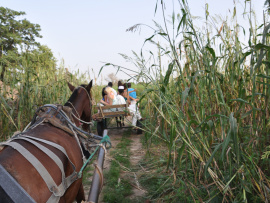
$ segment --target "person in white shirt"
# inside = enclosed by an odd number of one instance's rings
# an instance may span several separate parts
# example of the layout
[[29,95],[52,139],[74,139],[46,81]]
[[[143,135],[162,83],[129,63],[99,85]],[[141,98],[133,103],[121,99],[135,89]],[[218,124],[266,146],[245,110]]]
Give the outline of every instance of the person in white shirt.
[[[124,86],[119,86],[118,89],[119,94],[116,96],[117,104],[126,104],[126,101],[124,97],[123,96],[124,90]],[[122,111],[126,108],[118,108],[118,111]]]
[[112,88],[112,90],[115,95],[116,97],[117,95],[117,91],[111,87],[114,86],[113,85],[112,82],[110,82],[107,84],[109,85],[107,86]]
[[[118,89],[119,94],[115,96],[111,87],[107,87],[105,88],[105,92],[108,97],[109,101],[109,105],[126,104],[126,101],[123,96],[124,92],[124,86],[119,86]],[[137,120],[141,120],[142,118],[137,106],[136,103],[131,103],[128,108],[130,113],[132,117],[132,125],[136,127],[137,121]],[[116,109],[117,108],[108,109],[111,111],[122,111],[125,109],[124,107]],[[96,115],[96,114],[92,115],[92,117],[95,121]]]
[[[142,118],[137,105],[136,106],[136,101],[135,103],[131,103],[128,108],[130,112],[130,113],[132,116],[132,125],[135,126],[136,126],[137,122],[137,120],[141,120]],[[118,101],[116,102],[120,102],[117,104],[125,104],[126,102],[123,96],[124,94],[124,86],[119,86],[118,89],[119,94],[118,97]]]

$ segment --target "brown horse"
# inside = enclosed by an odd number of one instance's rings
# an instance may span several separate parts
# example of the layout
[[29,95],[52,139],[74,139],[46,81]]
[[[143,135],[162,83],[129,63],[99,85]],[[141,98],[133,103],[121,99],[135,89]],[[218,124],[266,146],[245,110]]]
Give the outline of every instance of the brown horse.
[[[14,179],[32,198],[35,202],[47,202],[52,195],[52,189],[49,189],[48,186],[36,168],[20,153],[11,146],[5,146],[1,152],[0,150],[0,164]],[[60,150],[48,144],[38,141],[39,144],[46,147],[56,155],[61,160],[66,177],[75,172],[75,175],[81,169],[83,162],[82,151],[78,143],[78,139],[73,135],[47,122],[43,122],[43,123],[27,131],[22,133],[22,135],[26,135],[31,138],[31,137],[49,141],[54,143],[63,147],[66,152],[67,156]],[[86,129],[87,125],[91,118],[91,96],[92,81],[87,85],[82,85],[76,88],[70,84],[67,84],[73,93],[65,105],[71,108],[72,110],[71,114],[74,122],[77,127],[80,125],[80,121],[83,122],[83,128]],[[58,187],[61,184],[63,175],[60,169],[47,153],[41,150],[30,142],[22,139],[15,139],[14,141],[22,146],[38,159],[38,160],[47,170]],[[75,179],[67,189],[57,201],[62,202],[72,202],[76,199],[77,203],[85,199],[82,182],[82,178],[76,176]],[[0,202],[2,199],[0,195]]]

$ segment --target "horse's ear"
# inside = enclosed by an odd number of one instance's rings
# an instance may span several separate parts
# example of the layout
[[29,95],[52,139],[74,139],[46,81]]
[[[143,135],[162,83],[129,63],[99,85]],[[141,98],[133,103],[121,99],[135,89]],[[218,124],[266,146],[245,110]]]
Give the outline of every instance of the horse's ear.
[[91,80],[87,86],[86,89],[89,93],[92,87],[92,81],[94,80]]
[[73,92],[75,88],[75,87],[68,82],[68,86],[71,91]]

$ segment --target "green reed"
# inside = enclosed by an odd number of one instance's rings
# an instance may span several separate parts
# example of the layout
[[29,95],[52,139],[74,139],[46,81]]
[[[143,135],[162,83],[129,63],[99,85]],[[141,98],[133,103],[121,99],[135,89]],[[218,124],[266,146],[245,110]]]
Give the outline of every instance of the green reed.
[[[124,58],[129,60],[138,67],[139,71],[137,77],[146,84],[142,99],[146,104],[146,113],[150,118],[145,128],[147,140],[157,139],[165,143],[168,149],[167,154],[163,156],[167,161],[168,178],[172,181],[164,182],[164,194],[159,192],[157,200],[164,200],[164,196],[171,198],[171,201],[176,201],[175,197],[185,198],[188,192],[191,198],[184,201],[223,202],[248,202],[265,202],[270,200],[270,170],[270,162],[265,158],[269,144],[269,67],[270,48],[269,43],[269,31],[270,25],[267,23],[256,26],[253,22],[255,17],[251,10],[243,12],[249,25],[249,30],[244,31],[249,38],[245,45],[241,40],[242,33],[236,17],[236,6],[230,20],[223,20],[210,16],[207,4],[205,12],[204,29],[196,27],[186,1],[179,1],[180,9],[173,13],[170,18],[165,18],[164,1],[158,1],[157,5],[161,4],[164,21],[159,23],[155,21],[155,27],[151,27],[155,33],[144,42],[150,44],[155,48],[148,52],[143,48],[140,55],[134,54],[133,58],[123,55]],[[143,25],[135,25],[128,30],[133,31]],[[127,68],[107,63],[105,66],[112,65],[118,68],[126,70]],[[248,6],[252,1],[245,1]],[[264,153],[264,159],[261,158]]]
[[72,74],[68,72],[63,63],[61,63],[59,68],[55,68],[55,64],[51,63],[51,60],[42,59],[33,61],[31,58],[32,54],[31,53],[25,54],[22,60],[9,66],[5,74],[5,80],[0,85],[0,104],[0,140],[5,140],[16,131],[22,131],[31,120],[37,108],[45,104],[64,104],[71,94],[66,82],[71,82],[72,84],[77,85],[84,83],[89,83],[90,79],[90,73],[82,74],[78,71]]

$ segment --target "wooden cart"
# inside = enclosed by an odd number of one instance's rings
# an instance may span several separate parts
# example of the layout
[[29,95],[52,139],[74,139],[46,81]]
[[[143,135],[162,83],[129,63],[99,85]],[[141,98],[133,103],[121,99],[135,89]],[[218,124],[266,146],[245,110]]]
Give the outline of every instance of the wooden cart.
[[[118,118],[122,118],[123,119],[125,117],[130,116],[130,114],[128,108],[128,101],[126,104],[116,105],[112,105],[100,106],[102,105],[95,106],[95,110],[96,108],[98,111],[98,113],[96,115],[97,125],[97,129],[98,135],[102,136],[105,129],[115,129],[130,128],[134,126],[122,126],[121,119],[119,122]],[[142,134],[142,125],[140,121],[138,119],[136,126],[138,127],[137,130],[137,134]],[[115,127],[109,126],[109,119],[111,119],[112,118],[116,118],[117,126]],[[111,110],[116,108],[117,109],[121,108],[123,110],[117,111]],[[104,110],[108,110],[106,111],[104,113]],[[110,110],[112,111],[107,111]]]

